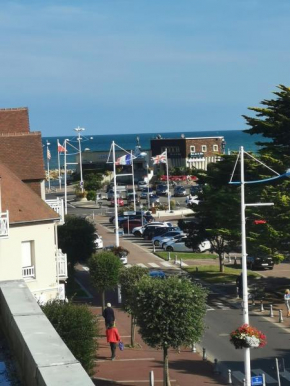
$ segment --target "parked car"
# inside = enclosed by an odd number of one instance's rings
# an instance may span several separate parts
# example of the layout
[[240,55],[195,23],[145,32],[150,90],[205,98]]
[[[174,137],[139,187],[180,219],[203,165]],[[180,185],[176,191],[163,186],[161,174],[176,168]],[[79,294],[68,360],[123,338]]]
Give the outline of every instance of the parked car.
[[[142,216],[140,215],[135,215],[131,216],[125,216],[120,219],[119,220],[119,226],[122,227],[123,225],[124,224],[129,222],[133,220],[140,220],[142,223]],[[146,225],[147,223],[146,219],[143,216],[143,224]]]
[[200,193],[202,193],[202,187],[199,185],[193,185],[195,186],[191,186],[190,189],[190,195],[194,196]]
[[95,237],[94,242],[95,244],[95,248],[98,249],[102,249],[103,247],[103,241],[102,236],[101,236],[96,232],[94,233]]
[[164,279],[166,278],[166,274],[161,270],[154,270],[149,272],[149,276],[152,278],[157,278]]
[[147,199],[149,193],[149,197],[153,195],[153,191],[152,188],[143,188],[140,194],[140,198],[143,199]]
[[149,197],[149,199],[150,205],[153,206],[158,206],[160,204],[160,200],[158,196],[159,195],[153,194]]
[[161,235],[155,236],[152,239],[152,243],[156,246],[162,245],[162,243],[170,241],[175,236],[180,235],[184,235],[184,233],[180,230],[170,230],[172,231],[167,231],[166,233]]
[[138,237],[142,236],[144,231],[147,227],[155,226],[159,226],[161,227],[165,225],[163,224],[167,224],[164,226],[168,226],[168,227],[172,226],[172,223],[168,222],[151,222],[146,225],[142,227],[137,227],[132,230],[132,232],[134,235],[134,236]]
[[247,267],[252,270],[255,269],[264,269],[268,268],[268,269],[272,270],[274,266],[274,262],[272,257],[268,256],[247,256]]
[[[131,193],[127,194],[127,203],[129,204],[134,202],[134,193]],[[135,195],[135,203],[140,203],[140,198],[136,192]]]
[[168,195],[168,189],[167,185],[163,184],[159,184],[161,185],[157,185],[156,190],[156,195],[163,196],[161,195],[166,195],[164,196]]
[[[129,213],[133,213],[131,214],[125,214],[118,216],[119,224],[128,219],[140,219],[141,221],[141,214],[143,214],[143,219],[147,220],[145,221],[147,222],[151,222],[155,220],[153,216],[150,213],[142,211],[143,212],[139,211],[133,212],[126,212]],[[112,224],[115,224],[115,216],[113,216],[109,218],[109,222]]]
[[[117,198],[117,206],[123,207],[124,205],[124,200],[121,198]],[[111,206],[115,206],[115,201],[113,198],[110,203]]]
[[128,250],[122,247],[121,246],[117,247],[113,245],[109,245],[109,246],[104,247],[104,251],[109,251],[113,252],[116,256],[120,258],[120,259],[123,264],[127,264],[128,262],[127,255],[128,257],[129,252]]
[[143,188],[147,187],[147,182],[143,180],[139,180],[141,181],[138,181],[137,187],[138,185],[138,190],[142,190]]
[[176,186],[174,189],[174,196],[177,197],[183,197],[187,195],[187,193],[186,189],[182,186]]
[[172,237],[173,238],[168,238],[161,241],[160,245],[162,249],[167,249],[164,247],[168,242],[168,244],[172,241],[176,241],[180,240],[187,235],[183,233],[180,234]]
[[129,234],[127,233],[132,233],[132,230],[137,227],[141,227],[145,225],[147,223],[145,219],[143,217],[143,222],[142,224],[142,220],[138,219],[130,219],[132,220],[122,222],[122,227],[124,231],[124,233]]
[[[185,243],[189,240],[188,239],[187,237],[184,237],[179,240],[175,241],[171,241],[167,243],[164,245],[164,249],[167,251],[182,252],[193,252],[193,250],[191,247],[187,247]],[[206,240],[199,244],[198,248],[199,252],[203,252],[210,249],[211,247],[210,241]]]
[[[115,195],[114,197],[114,190],[112,189],[110,189],[107,194],[107,198],[109,201],[113,199],[114,199]],[[116,192],[116,197],[119,198],[121,197],[121,193],[117,191]]]
[[178,230],[180,229],[178,227],[170,226],[171,227],[165,226],[148,226],[144,231],[142,237],[146,240],[152,240],[153,237],[164,234],[169,231]]

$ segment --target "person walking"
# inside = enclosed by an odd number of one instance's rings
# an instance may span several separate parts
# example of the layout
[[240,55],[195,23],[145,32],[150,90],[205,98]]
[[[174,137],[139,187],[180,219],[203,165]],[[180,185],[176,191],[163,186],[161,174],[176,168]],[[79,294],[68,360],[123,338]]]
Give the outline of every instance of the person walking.
[[106,331],[107,342],[110,343],[111,353],[111,359],[112,361],[115,360],[115,355],[117,344],[121,339],[118,330],[114,325],[114,322],[110,324],[109,325]]
[[103,318],[104,316],[106,328],[108,328],[109,325],[113,323],[114,325],[115,320],[115,316],[114,311],[111,306],[111,303],[107,303],[107,307],[104,310],[102,314]]
[[290,290],[288,289],[285,290],[284,299],[287,310],[287,315],[289,318],[290,314]]

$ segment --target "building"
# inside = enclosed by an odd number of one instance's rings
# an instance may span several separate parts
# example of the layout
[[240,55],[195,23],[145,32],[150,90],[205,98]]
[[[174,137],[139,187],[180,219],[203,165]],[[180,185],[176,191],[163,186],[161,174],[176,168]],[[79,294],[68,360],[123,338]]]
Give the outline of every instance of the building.
[[162,138],[160,135],[151,140],[151,149],[153,157],[162,153],[167,149],[168,159],[168,167],[188,167],[191,169],[200,169],[207,170],[207,165],[212,162],[218,162],[220,154],[224,154],[225,146],[224,137],[207,137],[185,138],[182,134],[180,138]]
[[23,279],[35,297],[43,302],[58,297],[64,297],[64,284],[59,282],[67,279],[67,267],[66,256],[58,250],[57,239],[57,225],[63,222],[63,204],[61,200],[49,200],[46,204],[45,199],[44,180],[45,176],[41,137],[40,132],[30,132],[27,108],[0,110],[0,175],[1,179],[0,194],[1,215],[0,222],[0,281]]

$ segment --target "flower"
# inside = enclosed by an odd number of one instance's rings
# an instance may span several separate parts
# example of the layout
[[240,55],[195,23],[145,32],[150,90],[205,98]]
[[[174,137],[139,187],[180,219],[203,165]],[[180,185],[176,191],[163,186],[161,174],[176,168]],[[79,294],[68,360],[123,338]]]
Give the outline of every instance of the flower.
[[257,348],[264,347],[266,344],[266,337],[262,332],[258,330],[254,327],[247,325],[249,324],[244,324],[238,328],[230,334],[230,342],[234,345],[236,349],[249,348]]

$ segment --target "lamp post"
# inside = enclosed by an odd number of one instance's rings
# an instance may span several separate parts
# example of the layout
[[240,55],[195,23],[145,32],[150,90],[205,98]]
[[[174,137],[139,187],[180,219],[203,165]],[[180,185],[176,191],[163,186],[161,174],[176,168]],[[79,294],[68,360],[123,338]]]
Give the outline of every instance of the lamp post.
[[[283,177],[289,177],[290,173],[289,168],[287,172],[281,175],[276,172],[261,162],[252,157],[261,164],[276,174],[276,176],[262,180],[254,181],[245,181],[244,174],[244,148],[240,146],[240,181],[236,182],[232,182],[233,175],[237,164],[237,160],[231,177],[230,184],[236,184],[241,185],[241,231],[242,253],[242,274],[243,296],[243,324],[249,324],[248,296],[247,266],[246,237],[246,214],[245,216],[246,207],[269,206],[275,205],[272,203],[261,203],[245,204],[245,184],[263,183],[277,179]],[[244,360],[245,382],[245,386],[251,386],[251,373],[250,352],[250,348],[244,348]]]
[[81,191],[83,194],[84,190],[84,186],[82,168],[82,158],[81,141],[81,132],[85,130],[84,128],[80,128],[79,126],[73,130],[78,133],[78,139],[77,137],[78,142],[79,152],[80,170],[80,183]]
[[50,143],[47,140],[46,144],[47,148],[47,168],[48,184],[48,189],[49,193],[51,189],[50,182],[50,170],[49,163],[51,158],[51,154],[49,148]]
[[67,215],[67,143],[69,140],[70,139],[65,139],[64,144],[64,150],[65,148],[64,155],[64,192],[65,202],[64,200],[65,208],[65,215]]

